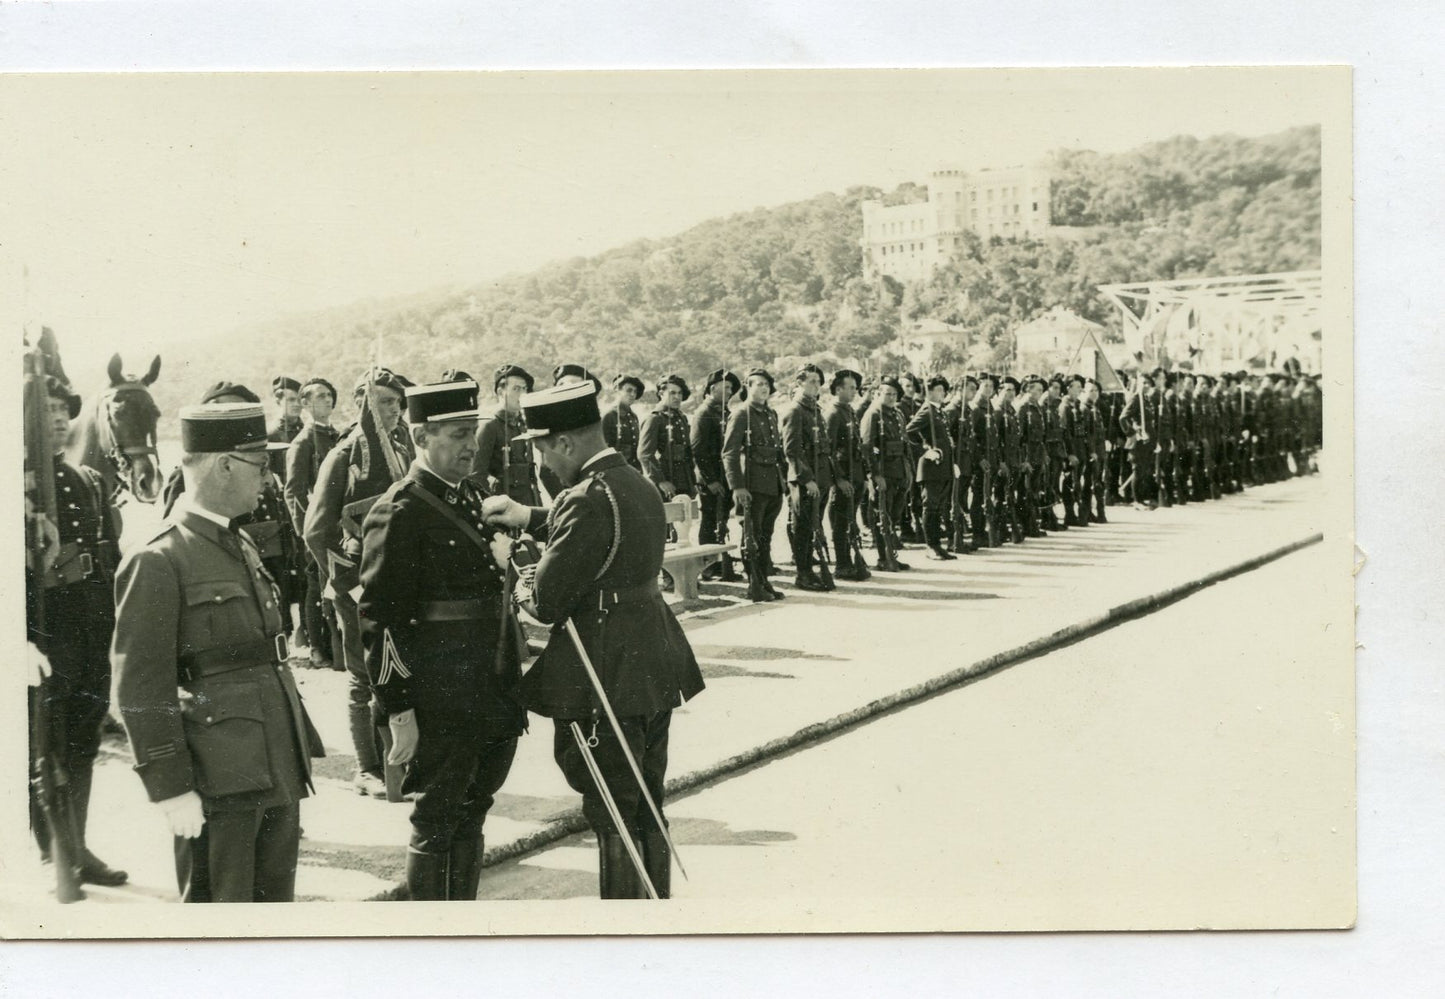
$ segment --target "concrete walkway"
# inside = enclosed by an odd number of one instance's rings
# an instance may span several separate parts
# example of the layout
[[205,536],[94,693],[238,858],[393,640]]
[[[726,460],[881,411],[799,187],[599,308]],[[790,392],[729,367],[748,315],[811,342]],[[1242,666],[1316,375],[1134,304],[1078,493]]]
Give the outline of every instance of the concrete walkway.
[[[925,560],[920,549],[903,553],[913,570],[895,575],[878,573],[867,583],[843,583],[831,594],[800,593],[779,582],[788,595],[780,604],[745,603],[742,584],[704,584],[701,604],[680,614],[704,670],[708,690],[674,714],[669,780],[687,786],[757,759],[760,747],[792,747],[826,730],[827,723],[911,688],[921,689],[952,672],[955,679],[1039,638],[1105,619],[1112,609],[1181,587],[1322,532],[1324,483],[1319,477],[1255,488],[1224,500],[1151,512],[1111,506],[1109,522],[939,563]],[[302,804],[304,835],[297,893],[305,899],[359,900],[381,895],[401,879],[410,807],[358,796],[348,783],[353,766],[345,714],[345,674],[297,669],[303,695],[331,755],[318,763],[318,794]],[[147,803],[122,743],[109,741],[95,779],[91,845],[109,863],[129,870],[132,883],[118,890],[86,888],[95,902],[174,900],[169,834],[161,815]],[[578,797],[566,787],[551,758],[551,722],[535,717],[485,828],[492,863],[576,831]],[[33,903],[50,888],[50,876],[30,852],[4,868],[4,894]],[[1192,639],[1181,635],[1181,644],[1160,654],[1177,655]]]

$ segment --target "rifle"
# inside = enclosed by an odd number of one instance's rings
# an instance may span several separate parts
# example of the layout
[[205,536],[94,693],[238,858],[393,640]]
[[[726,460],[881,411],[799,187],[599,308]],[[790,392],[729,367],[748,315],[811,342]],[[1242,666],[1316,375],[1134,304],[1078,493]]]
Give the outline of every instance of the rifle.
[[894,533],[888,506],[886,480],[882,480],[876,487],[875,504],[877,508],[878,537],[880,553],[879,558],[880,568],[891,571],[897,571],[898,565],[896,554],[900,545]]
[[824,585],[829,589],[835,589],[835,582],[830,567],[828,551],[821,518],[822,509],[820,495],[815,495],[811,501],[813,516],[813,525],[812,540],[819,576]]
[[[983,489],[984,495],[985,533],[990,547],[999,547],[1000,537],[996,514],[996,504],[993,485],[993,466],[996,462],[996,453],[995,460],[984,459]],[[992,414],[985,411],[985,451],[988,451],[988,432],[992,426]]]
[[[30,690],[31,745],[34,755],[31,782],[50,836],[50,855],[55,871],[57,901],[70,904],[83,898],[78,867],[82,860],[76,825],[68,793],[66,776],[53,748],[65,740],[55,738],[55,721],[49,709],[51,690],[56,681],[52,675]],[[52,524],[59,524],[54,486],[54,449],[51,437],[48,396],[45,386],[46,360],[41,350],[37,349],[26,352],[23,398],[26,485],[36,512],[27,520],[35,611],[35,627],[38,634],[46,634],[44,577],[48,567],[42,554],[45,544],[38,519],[45,518]]]

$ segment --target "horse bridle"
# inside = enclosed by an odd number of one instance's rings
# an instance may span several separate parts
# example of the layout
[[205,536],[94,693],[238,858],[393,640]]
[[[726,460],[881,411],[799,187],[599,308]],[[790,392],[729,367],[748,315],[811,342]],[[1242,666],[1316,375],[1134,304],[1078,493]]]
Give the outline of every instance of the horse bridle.
[[143,442],[123,444],[118,440],[113,419],[112,403],[122,394],[142,397],[159,416],[159,412],[145,387],[135,381],[113,387],[103,395],[101,402],[105,410],[104,431],[106,439],[102,443],[105,453],[117,470],[116,485],[111,498],[115,499],[123,491],[128,491],[132,459],[139,457],[158,457],[154,425],[146,434]]

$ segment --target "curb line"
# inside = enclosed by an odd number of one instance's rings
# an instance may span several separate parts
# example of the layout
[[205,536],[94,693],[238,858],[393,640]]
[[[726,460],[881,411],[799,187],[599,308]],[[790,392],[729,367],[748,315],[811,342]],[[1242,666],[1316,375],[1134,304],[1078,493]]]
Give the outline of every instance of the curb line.
[[[1323,532],[1318,532],[1204,576],[1125,603],[1012,648],[926,680],[705,767],[676,776],[666,782],[665,793],[669,800],[844,732],[883,715],[992,674],[1013,665],[1060,649],[1136,618],[1150,614],[1210,586],[1261,567],[1294,552],[1323,541]],[[528,854],[588,828],[579,805],[530,834],[486,852],[482,866],[488,867]],[[398,886],[374,898],[393,898]]]

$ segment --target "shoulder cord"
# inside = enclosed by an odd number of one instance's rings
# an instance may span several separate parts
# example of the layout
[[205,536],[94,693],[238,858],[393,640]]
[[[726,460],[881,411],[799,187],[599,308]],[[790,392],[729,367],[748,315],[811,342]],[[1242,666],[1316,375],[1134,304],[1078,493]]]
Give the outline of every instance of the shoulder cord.
[[612,511],[613,519],[613,537],[606,559],[594,578],[594,582],[601,579],[611,566],[620,547],[621,541],[621,522],[619,505],[612,489],[601,475],[593,472],[592,481],[601,486],[607,498]]

